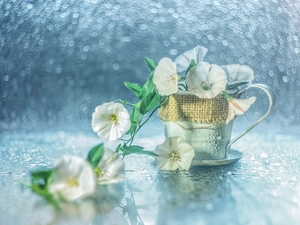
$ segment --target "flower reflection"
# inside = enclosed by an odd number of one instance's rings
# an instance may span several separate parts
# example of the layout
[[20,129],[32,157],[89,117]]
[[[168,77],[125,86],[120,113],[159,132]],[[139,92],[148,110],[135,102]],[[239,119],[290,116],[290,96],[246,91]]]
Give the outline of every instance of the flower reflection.
[[115,211],[115,209],[121,202],[125,192],[124,189],[124,183],[122,182],[108,185],[99,185],[96,190],[94,195],[92,197],[83,199],[82,201],[72,202],[60,202],[60,209],[53,209],[53,219],[51,224],[82,224],[99,223],[104,224],[112,222],[119,224],[128,224],[124,217]]

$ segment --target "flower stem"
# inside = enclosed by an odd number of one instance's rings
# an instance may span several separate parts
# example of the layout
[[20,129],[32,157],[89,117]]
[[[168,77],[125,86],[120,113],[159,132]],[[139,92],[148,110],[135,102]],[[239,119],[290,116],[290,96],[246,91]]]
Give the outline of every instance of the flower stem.
[[126,105],[130,106],[135,107],[135,104],[133,104],[129,102],[124,101],[120,99],[115,101],[116,102],[118,102],[124,105]]

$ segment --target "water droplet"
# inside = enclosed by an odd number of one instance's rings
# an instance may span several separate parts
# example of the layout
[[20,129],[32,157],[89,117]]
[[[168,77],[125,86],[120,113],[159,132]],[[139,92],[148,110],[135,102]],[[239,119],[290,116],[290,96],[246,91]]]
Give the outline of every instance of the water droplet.
[[118,63],[114,63],[116,64],[113,64],[113,68],[114,70],[118,70],[120,67]]
[[170,52],[171,55],[177,55],[177,50],[175,49],[171,49]]

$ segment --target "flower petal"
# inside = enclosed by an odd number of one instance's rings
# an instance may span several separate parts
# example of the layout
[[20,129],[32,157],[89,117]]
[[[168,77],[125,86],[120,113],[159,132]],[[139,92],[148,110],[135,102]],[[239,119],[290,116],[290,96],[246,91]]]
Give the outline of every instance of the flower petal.
[[228,102],[228,116],[226,120],[226,124],[227,124],[232,120],[234,119],[236,115],[241,115],[248,110],[251,105],[256,101],[256,97],[251,97],[247,99],[245,99],[227,98]]
[[108,149],[104,149],[104,153],[98,165],[98,167],[101,172],[101,174],[97,177],[98,183],[105,184],[115,183],[124,180],[125,174],[124,162],[121,158],[119,154]]
[[[157,157],[156,158],[156,162],[159,168],[163,170],[187,170],[190,168],[192,160],[194,156],[194,148],[181,138],[179,137],[169,137],[163,144],[156,146],[156,148],[154,152],[159,156]],[[175,157],[172,157],[172,153],[175,154]]]
[[114,141],[122,137],[129,129],[131,125],[130,116],[126,108],[122,104],[113,102],[108,102],[110,103],[105,103],[96,107],[95,111],[92,116],[92,122],[91,124],[93,131],[97,133],[99,137],[106,139],[110,141]]
[[188,87],[188,91],[189,91],[201,98],[214,98],[220,93],[225,90],[226,85],[227,81],[226,75],[223,69],[217,65],[211,64],[205,62],[201,62],[196,66],[191,69],[188,73],[186,79],[186,83]]
[[162,96],[167,96],[177,92],[178,90],[178,76],[176,70],[176,65],[171,59],[164,57],[166,58],[161,59],[155,69],[153,77],[153,81],[156,86],[158,93]]
[[230,85],[241,82],[251,82],[254,78],[254,74],[253,70],[249,67],[245,65],[235,64],[231,64],[233,65],[225,65],[220,67],[226,72],[228,83],[228,85]]
[[[96,180],[95,175],[93,169],[89,163],[85,160],[79,157],[73,156],[65,156],[58,160],[54,169],[54,175],[49,182],[49,192],[50,192],[59,198],[62,197],[66,200],[70,201],[85,197],[85,196],[93,194],[95,192],[96,184]],[[71,179],[77,182],[73,185],[70,182]]]
[[180,73],[186,70],[190,64],[192,59],[198,64],[202,61],[206,54],[208,50],[204,47],[200,46],[196,46],[196,47],[192,49],[187,51],[180,55],[176,58],[175,62],[177,66],[177,71]]

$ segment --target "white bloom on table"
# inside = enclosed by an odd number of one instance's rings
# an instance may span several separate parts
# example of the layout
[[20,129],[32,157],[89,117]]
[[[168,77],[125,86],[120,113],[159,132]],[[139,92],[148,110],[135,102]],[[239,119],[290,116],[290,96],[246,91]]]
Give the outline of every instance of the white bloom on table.
[[193,60],[198,64],[203,60],[208,50],[204,47],[200,46],[196,46],[196,47],[192,49],[187,51],[180,55],[176,58],[175,62],[177,66],[177,70],[179,73],[184,71],[187,70],[187,69],[191,62],[191,60]]
[[153,81],[156,86],[159,95],[163,96],[167,96],[176,93],[178,90],[178,76],[176,70],[176,65],[171,59],[164,57],[159,62],[156,68],[155,69],[153,76]]
[[251,105],[255,102],[256,98],[257,97],[251,97],[247,99],[237,99],[225,94],[225,96],[228,102],[228,116],[226,120],[226,124],[227,124],[232,120],[234,119],[236,115],[241,115],[248,110]]
[[156,146],[154,153],[155,153],[159,156],[156,157],[156,162],[159,168],[163,170],[187,170],[190,168],[192,160],[195,156],[194,149],[191,145],[189,145],[186,141],[179,137],[169,137],[163,144]]
[[212,98],[216,97],[219,93],[225,90],[227,82],[227,78],[225,73],[223,69],[220,67],[214,64],[210,64],[206,62],[200,62],[197,66],[193,67],[188,73],[186,79],[186,83],[188,87],[188,91],[192,93],[200,98]]
[[231,64],[233,65],[229,65],[221,66],[221,67],[225,72],[227,76],[228,84],[228,85],[232,85],[237,83],[248,82],[248,83],[253,81],[254,77],[254,73],[252,69],[249,67],[245,65],[235,64]]
[[103,138],[110,141],[115,141],[124,136],[129,129],[131,125],[130,116],[126,108],[122,104],[113,102],[108,102],[110,103],[105,103],[96,107],[95,111],[92,116],[92,127],[93,131],[97,133],[99,137]]
[[49,192],[58,197],[68,201],[72,201],[81,198],[91,195],[95,192],[96,186],[96,179],[94,171],[90,164],[82,158],[74,156],[64,156],[56,162],[56,165],[54,169],[54,175],[50,178],[49,185]]
[[123,181],[125,177],[125,173],[124,162],[121,158],[119,154],[108,149],[104,149],[104,152],[102,157],[98,165],[95,169],[95,171],[98,183],[105,184],[118,183],[116,182]]

